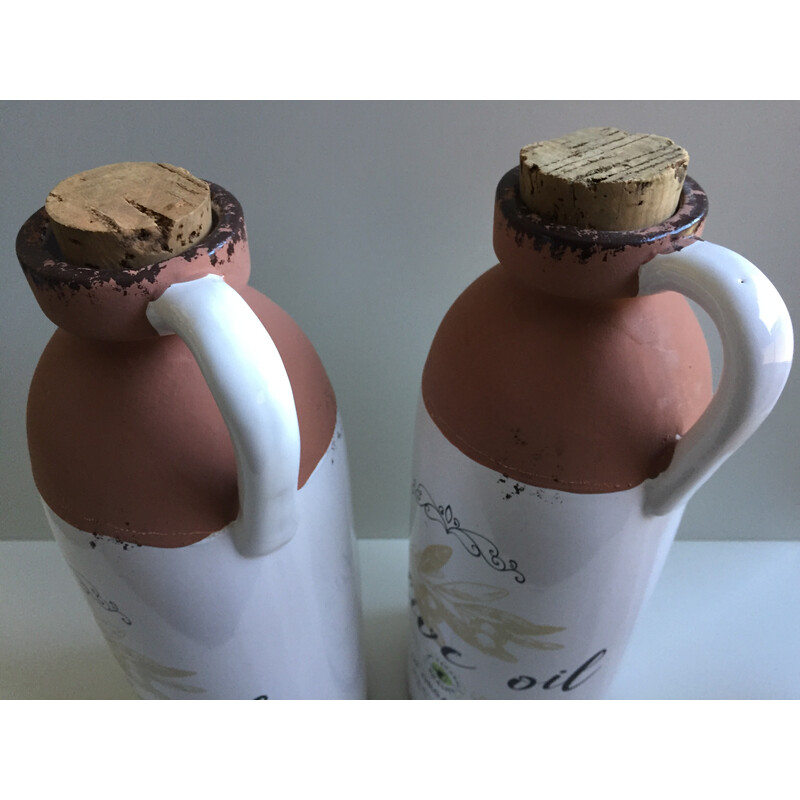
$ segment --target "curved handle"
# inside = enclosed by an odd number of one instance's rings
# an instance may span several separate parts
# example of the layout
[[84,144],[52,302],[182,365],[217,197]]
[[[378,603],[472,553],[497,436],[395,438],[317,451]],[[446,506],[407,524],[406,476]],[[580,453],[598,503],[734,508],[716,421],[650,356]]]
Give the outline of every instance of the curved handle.
[[240,512],[231,528],[236,548],[246,556],[264,555],[277,549],[292,539],[297,527],[296,498],[300,456],[300,435],[292,389],[281,358],[272,340],[260,321],[240,295],[217,275],[207,275],[201,278],[171,285],[161,297],[148,305],[147,318],[161,335],[177,333],[185,342],[197,361],[228,428],[234,446],[239,488]]
[[696,302],[707,312],[719,330],[723,348],[723,367],[717,391],[708,407],[693,427],[677,442],[671,464],[661,475],[645,482],[645,514],[662,515],[684,504],[727,458],[750,437],[774,407],[787,381],[793,353],[792,325],[786,306],[772,283],[749,260],[729,250],[701,239],[676,253],[658,255],[639,269],[639,295],[648,295],[670,290],[680,292]]

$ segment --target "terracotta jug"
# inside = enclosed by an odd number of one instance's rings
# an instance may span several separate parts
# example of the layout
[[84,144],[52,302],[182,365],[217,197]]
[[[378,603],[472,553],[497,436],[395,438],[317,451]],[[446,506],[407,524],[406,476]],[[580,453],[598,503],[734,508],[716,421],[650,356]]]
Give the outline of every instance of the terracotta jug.
[[250,259],[242,207],[224,188],[210,183],[214,224],[209,235],[182,254],[139,268],[94,269],[65,262],[61,255],[44,208],[29,217],[16,238],[19,262],[43,311],[58,326],[36,369],[30,390],[27,423],[33,473],[52,531],[78,581],[107,640],[137,693],[144,698],[364,698],[365,682],[359,627],[358,589],[346,451],[334,393],[319,357],[296,323],[273,302],[248,286]]
[[[411,543],[411,641],[409,685],[412,698],[601,698],[613,678],[640,609],[656,581],[688,499],[769,414],[787,379],[792,355],[792,330],[786,307],[770,282],[745,258],[699,238],[707,212],[707,196],[696,182],[687,178],[676,213],[662,223],[637,231],[599,231],[549,223],[529,211],[520,198],[518,167],[500,179],[495,202],[494,247],[499,262],[464,291],[444,317],[424,367],[414,449]],[[709,357],[701,329],[684,295],[705,309],[718,327],[724,349],[724,370],[713,400]]]

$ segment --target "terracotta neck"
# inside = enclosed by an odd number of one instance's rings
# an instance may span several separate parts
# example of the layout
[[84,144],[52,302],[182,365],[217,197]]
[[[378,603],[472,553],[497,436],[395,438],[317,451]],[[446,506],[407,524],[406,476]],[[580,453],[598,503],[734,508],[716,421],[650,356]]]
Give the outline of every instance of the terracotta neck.
[[37,301],[47,317],[59,327],[78,336],[105,340],[128,341],[159,337],[146,318],[146,304],[156,299],[171,285],[211,274],[223,276],[228,284],[240,291],[246,286],[250,272],[250,259],[242,208],[236,198],[220,186],[210,183],[214,223],[208,236],[196,246],[178,255],[153,264],[133,269],[77,266],[64,260],[51,229],[50,221],[44,206],[32,215],[20,229],[16,242],[17,256]]
[[169,547],[189,546],[231,523],[238,515],[238,485],[234,450],[226,425],[195,358],[178,335],[159,336],[146,318],[147,305],[173,284],[216,273],[237,290],[267,330],[283,360],[292,388],[300,428],[301,452],[298,489],[305,485],[333,440],[337,415],[336,398],[319,357],[295,321],[273,302],[249,286],[250,260],[242,208],[233,196],[220,187],[210,183],[215,226],[202,242],[184,253],[149,266],[133,269],[99,269],[77,266],[63,260],[43,208],[24,224],[17,238],[18,257],[39,305],[58,327],[44,351],[32,379],[27,410],[28,443],[34,479],[42,498],[56,515],[78,529],[135,544]]
[[504,175],[497,186],[494,217],[494,251],[507,274],[531,287],[555,296],[588,300],[617,299],[635,297],[638,292],[638,268],[659,253],[673,252],[693,243],[702,231],[708,211],[707,195],[696,182],[687,176],[676,213],[660,224],[636,231],[601,231],[551,223],[530,211],[522,200],[519,190],[520,168],[516,167]]
[[678,210],[668,221],[641,231],[605,232],[547,223],[526,209],[519,196],[517,168],[505,175],[498,186],[494,222],[494,247],[500,263],[474,281],[453,304],[437,331],[423,372],[421,393],[428,413],[443,435],[466,456],[516,481],[540,487],[583,493],[623,491],[659,474],[670,462],[675,441],[695,423],[711,398],[711,375],[707,349],[700,326],[685,298],[672,292],[637,298],[639,267],[659,253],[675,251],[697,240],[708,208],[705,193],[688,178]]

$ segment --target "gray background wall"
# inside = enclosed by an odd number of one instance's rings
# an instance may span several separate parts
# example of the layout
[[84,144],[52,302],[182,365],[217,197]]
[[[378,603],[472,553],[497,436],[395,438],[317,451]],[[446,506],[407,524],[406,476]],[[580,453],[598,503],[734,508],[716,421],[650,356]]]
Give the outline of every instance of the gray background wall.
[[[171,161],[230,189],[244,205],[253,257],[252,285],[280,304],[298,321],[318,349],[337,392],[349,445],[357,532],[361,538],[405,537],[409,505],[411,436],[421,370],[438,322],[459,291],[495,262],[491,244],[493,193],[498,179],[516,163],[520,146],[596,124],[670,136],[691,153],[690,173],[709,193],[711,206],[705,237],[742,253],[765,271],[781,292],[800,327],[798,188],[800,181],[800,104],[793,102],[4,102],[0,103],[0,240],[3,256],[0,311],[0,539],[49,538],[31,477],[24,435],[25,396],[36,361],[53,330],[30,294],[14,255],[15,232],[57,182],[76,172],[117,161]],[[800,381],[795,368],[776,410],[753,438],[727,462],[691,502],[678,537],[692,539],[800,539]],[[715,333],[708,331],[717,375],[721,360]]]

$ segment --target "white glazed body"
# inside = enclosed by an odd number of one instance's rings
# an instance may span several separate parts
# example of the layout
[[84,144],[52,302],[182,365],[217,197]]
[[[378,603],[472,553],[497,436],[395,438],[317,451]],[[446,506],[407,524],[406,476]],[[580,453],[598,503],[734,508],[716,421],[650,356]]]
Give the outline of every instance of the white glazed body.
[[297,530],[290,541],[278,549],[258,557],[240,553],[231,534],[232,525],[188,547],[158,548],[131,544],[77,530],[45,509],[55,538],[86,596],[90,607],[113,652],[139,696],[146,699],[364,699],[366,691],[359,625],[359,584],[351,516],[347,456],[341,427],[338,423],[330,447],[304,486],[297,493]]
[[413,699],[589,699],[603,696],[621,658],[641,606],[658,577],[683,512],[681,507],[662,517],[646,517],[643,512],[643,487],[606,494],[574,494],[524,485],[471,460],[446,440],[420,402],[417,418],[410,545],[411,601],[411,651],[408,688]]
[[443,435],[420,402],[415,439],[410,545],[411,639],[408,688],[413,699],[589,699],[602,697],[612,680],[638,616],[659,575],[687,502],[716,469],[751,435],[770,412],[786,384],[793,355],[793,331],[787,308],[767,277],[740,255],[699,239],[677,253],[657,255],[639,269],[639,295],[678,290],[699,303],[716,323],[723,344],[724,364],[719,386],[707,410],[676,444],[670,466],[658,476],[626,491],[592,494],[566,493],[519,483],[468,458]]
[[163,336],[180,335],[196,359],[227,426],[235,450],[239,503],[239,516],[226,527],[190,545],[175,548],[140,545],[78,530],[44,505],[53,533],[86,596],[107,641],[139,696],[150,699],[364,699],[367,693],[361,644],[359,589],[346,448],[338,414],[326,451],[304,484],[298,488],[301,440],[293,390],[282,358],[268,331],[238,292],[217,275],[175,283],[146,307],[148,321]]

